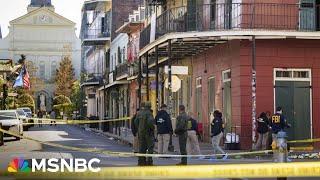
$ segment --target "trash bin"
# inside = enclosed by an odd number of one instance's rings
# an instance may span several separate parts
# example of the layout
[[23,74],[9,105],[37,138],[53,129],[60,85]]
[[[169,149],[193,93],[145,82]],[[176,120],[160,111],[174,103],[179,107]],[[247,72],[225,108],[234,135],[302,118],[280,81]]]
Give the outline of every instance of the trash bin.
[[225,149],[228,150],[240,150],[240,144],[239,135],[237,133],[237,127],[240,127],[238,126],[232,126],[231,128],[231,132],[226,134],[225,141]]

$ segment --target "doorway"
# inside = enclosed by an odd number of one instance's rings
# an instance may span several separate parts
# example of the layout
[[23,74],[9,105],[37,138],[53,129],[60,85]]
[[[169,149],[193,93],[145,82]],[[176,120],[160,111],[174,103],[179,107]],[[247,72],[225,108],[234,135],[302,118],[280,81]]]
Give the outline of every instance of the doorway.
[[311,69],[274,69],[274,88],[275,108],[279,106],[283,107],[283,113],[286,117],[289,124],[291,124],[291,128],[287,129],[288,137],[289,140],[295,140],[308,139],[312,137],[312,100],[311,77]]

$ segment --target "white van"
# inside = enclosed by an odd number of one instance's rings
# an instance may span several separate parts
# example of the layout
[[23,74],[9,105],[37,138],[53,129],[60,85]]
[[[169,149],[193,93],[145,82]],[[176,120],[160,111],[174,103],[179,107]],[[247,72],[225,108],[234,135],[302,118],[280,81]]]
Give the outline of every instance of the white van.
[[[23,134],[23,125],[22,120],[19,119],[18,115],[16,110],[0,110],[0,123],[2,123],[2,127],[3,129],[11,132],[14,133],[18,134],[22,136]],[[10,136],[12,135],[5,134],[6,137]],[[18,137],[15,138],[18,140],[20,140],[20,138]]]

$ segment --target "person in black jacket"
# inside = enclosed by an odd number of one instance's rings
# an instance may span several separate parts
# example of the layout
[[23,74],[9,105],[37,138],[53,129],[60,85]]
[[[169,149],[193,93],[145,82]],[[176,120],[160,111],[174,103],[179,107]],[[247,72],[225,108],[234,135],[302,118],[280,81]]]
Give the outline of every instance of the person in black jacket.
[[[226,154],[222,149],[220,146],[220,142],[222,137],[223,137],[223,128],[222,113],[220,111],[216,110],[215,112],[214,110],[214,118],[211,123],[211,131],[212,143],[214,154],[218,151],[223,154]],[[227,157],[227,155],[225,155],[224,158],[225,160]]]
[[138,133],[138,127],[136,127],[135,122],[137,113],[139,112],[139,108],[136,109],[136,114],[132,117],[131,122],[131,129],[133,136],[133,149],[134,153],[137,153],[139,150],[137,131]]
[[268,139],[270,127],[270,123],[268,118],[265,112],[262,112],[257,120],[257,124],[258,140],[257,140],[255,149],[258,150],[262,150],[260,149],[266,150],[268,146]]
[[170,138],[170,134],[172,134],[173,133],[172,124],[170,116],[166,111],[167,107],[164,103],[161,107],[161,109],[157,114],[155,118],[156,122],[158,138],[158,153],[161,154],[166,154],[168,153],[168,149]]

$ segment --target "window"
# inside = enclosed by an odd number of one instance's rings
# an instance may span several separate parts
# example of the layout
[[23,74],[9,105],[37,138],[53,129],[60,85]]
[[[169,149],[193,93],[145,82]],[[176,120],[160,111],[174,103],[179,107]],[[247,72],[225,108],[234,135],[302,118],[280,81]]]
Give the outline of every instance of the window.
[[208,80],[208,111],[209,113],[213,113],[213,112],[215,109],[215,96],[216,92],[215,87],[215,79],[214,77],[210,77]]
[[121,59],[122,57],[121,53],[121,49],[118,45],[118,64],[121,64]]
[[197,78],[196,79],[196,88],[201,88],[202,86],[202,79],[203,78],[199,77]]
[[57,64],[55,61],[51,63],[51,78],[54,78],[56,74]]
[[279,80],[284,79],[282,80],[291,79],[298,79],[302,80],[304,79],[308,79],[312,76],[311,75],[309,70],[299,69],[286,69],[276,68],[275,70],[274,68],[275,75],[275,79]]
[[223,71],[223,82],[226,82],[231,81],[231,70],[225,70],[227,71]]
[[230,69],[222,72],[223,90],[223,117],[224,117],[223,119],[225,123],[226,127],[226,132],[230,132],[232,125],[232,119],[231,121],[232,113],[232,105],[231,88],[231,71]]
[[125,61],[125,54],[126,56],[125,51],[125,47],[123,47],[122,52],[122,59],[121,63],[124,63]]
[[196,101],[196,114],[197,112],[196,116],[200,123],[201,121],[202,123],[202,79],[203,78],[199,77],[197,78],[196,79],[196,89],[195,93]]
[[41,60],[39,67],[39,75],[41,79],[45,79],[45,63],[42,61]]

